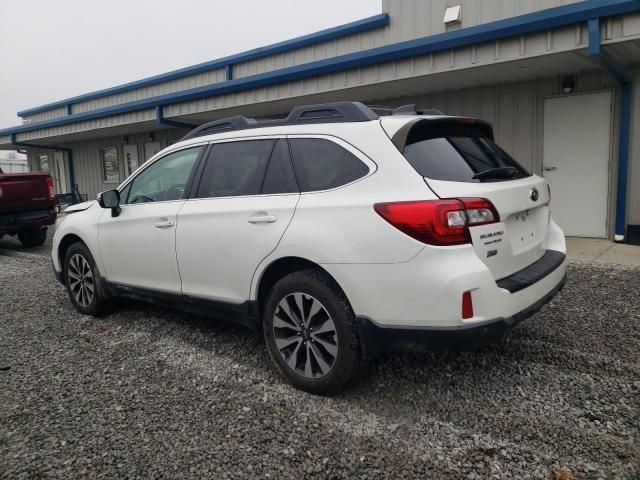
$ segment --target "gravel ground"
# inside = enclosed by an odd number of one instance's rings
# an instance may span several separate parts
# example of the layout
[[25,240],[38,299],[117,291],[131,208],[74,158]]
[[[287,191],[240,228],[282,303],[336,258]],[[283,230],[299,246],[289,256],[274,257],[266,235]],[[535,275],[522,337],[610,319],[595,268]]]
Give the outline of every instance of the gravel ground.
[[551,472],[565,466],[579,479],[640,479],[640,270],[609,265],[571,264],[569,284],[553,303],[516,329],[508,345],[474,353],[430,353],[390,355],[375,362],[361,381],[345,394],[328,400],[289,388],[272,370],[265,348],[257,337],[243,328],[128,301],[114,313],[99,320],[79,315],[72,308],[62,287],[54,281],[46,249],[24,250],[2,241],[0,248],[0,478],[300,478],[334,478],[535,479],[552,478]]

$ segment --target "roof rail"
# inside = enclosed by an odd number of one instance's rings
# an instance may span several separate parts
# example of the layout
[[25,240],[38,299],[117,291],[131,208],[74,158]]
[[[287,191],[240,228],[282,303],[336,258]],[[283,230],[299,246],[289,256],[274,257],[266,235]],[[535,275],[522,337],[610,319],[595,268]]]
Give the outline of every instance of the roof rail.
[[370,108],[359,102],[344,102],[338,102],[294,107],[285,119],[256,120],[242,116],[235,116],[221,119],[206,123],[189,132],[180,140],[185,140],[211,134],[230,131],[264,127],[303,124],[360,122],[375,120],[380,117]]

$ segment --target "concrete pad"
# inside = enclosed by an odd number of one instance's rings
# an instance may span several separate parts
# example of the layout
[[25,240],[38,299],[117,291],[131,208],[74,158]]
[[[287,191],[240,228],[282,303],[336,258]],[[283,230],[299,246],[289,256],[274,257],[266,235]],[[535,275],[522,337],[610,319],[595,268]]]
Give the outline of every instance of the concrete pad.
[[567,256],[569,260],[588,261],[593,261],[615,245],[614,243],[603,239],[582,238],[574,237],[566,237],[567,251]]
[[595,260],[598,263],[611,263],[632,266],[636,266],[640,267],[640,246],[621,244],[614,244],[614,246],[606,251]]
[[640,266],[640,246],[629,245],[625,244],[619,244],[603,239],[598,239],[570,237],[566,239],[567,245],[567,259],[575,261],[616,264],[631,266]]

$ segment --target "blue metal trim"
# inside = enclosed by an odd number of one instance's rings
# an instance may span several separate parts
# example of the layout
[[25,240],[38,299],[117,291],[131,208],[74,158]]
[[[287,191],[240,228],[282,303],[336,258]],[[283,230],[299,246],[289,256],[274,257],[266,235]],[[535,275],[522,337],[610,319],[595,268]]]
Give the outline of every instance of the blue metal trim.
[[233,79],[233,66],[232,64],[228,64],[225,68],[225,72],[226,80],[228,81]]
[[72,104],[68,103],[66,107],[67,115],[72,115],[73,113],[72,108]]
[[288,40],[252,50],[169,72],[110,88],[89,93],[37,107],[20,111],[16,114],[21,117],[50,110],[71,104],[124,92],[212,70],[277,54],[315,44],[374,29],[385,27],[389,25],[389,16],[385,13],[377,15]]
[[632,112],[633,86],[633,77],[601,48],[600,19],[591,19],[588,23],[589,41],[588,55],[596,63],[613,77],[620,85],[620,120],[618,148],[618,166],[616,202],[615,235],[624,239],[626,234],[626,211],[628,176],[628,168],[630,152]]
[[75,184],[75,174],[74,170],[72,150],[71,148],[55,146],[56,145],[40,145],[21,142],[17,142],[16,137],[16,133],[11,133],[11,144],[17,147],[31,148],[38,149],[53,150],[62,151],[67,153],[67,159],[69,178],[69,180],[71,187],[72,192]]
[[16,132],[23,132],[101,118],[113,115],[155,108],[159,105],[169,105],[291,81],[432,53],[473,44],[497,40],[547,29],[565,26],[587,21],[595,17],[617,15],[640,10],[640,0],[589,0],[485,24],[367,50],[223,82],[216,84],[158,96],[41,122],[36,122],[0,130],[0,135]]
[[197,125],[187,123],[168,119],[164,118],[163,107],[161,106],[155,106],[156,114],[156,121],[159,125],[163,125],[175,127],[189,129],[194,129]]

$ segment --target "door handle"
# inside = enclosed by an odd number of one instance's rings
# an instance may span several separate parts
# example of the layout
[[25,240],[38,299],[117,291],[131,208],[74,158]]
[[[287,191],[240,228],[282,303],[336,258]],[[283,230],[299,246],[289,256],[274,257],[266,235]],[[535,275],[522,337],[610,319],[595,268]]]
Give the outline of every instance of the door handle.
[[162,229],[169,228],[174,226],[174,222],[170,220],[161,220],[163,221],[159,221],[156,223],[154,225],[155,228]]
[[557,167],[552,165],[544,165],[543,169],[545,170],[543,171],[552,171],[557,169]]
[[263,215],[259,216],[253,216],[248,218],[248,222],[253,224],[264,223],[273,223],[277,221],[277,217],[270,215]]

